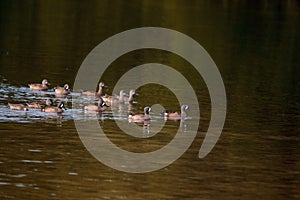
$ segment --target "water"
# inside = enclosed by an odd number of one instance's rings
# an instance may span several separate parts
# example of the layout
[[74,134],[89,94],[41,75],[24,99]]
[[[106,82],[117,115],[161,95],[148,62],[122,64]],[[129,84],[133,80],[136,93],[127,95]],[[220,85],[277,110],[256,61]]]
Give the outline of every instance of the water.
[[[134,1],[129,3],[121,1],[93,1],[88,4],[68,1],[41,1],[15,2],[1,1],[0,12],[0,199],[260,199],[299,199],[300,171],[300,119],[299,40],[299,1],[291,1],[282,2],[254,1],[219,2],[183,1]],[[201,111],[200,125],[197,136],[189,149],[177,160],[169,166],[154,172],[142,174],[132,174],[118,171],[108,167],[95,159],[83,145],[75,128],[73,120],[86,121],[96,118],[108,137],[116,144],[126,150],[136,152],[147,152],[159,149],[171,141],[180,125],[180,121],[167,121],[163,130],[153,137],[141,139],[127,136],[116,126],[115,121],[127,122],[127,105],[123,108],[116,107],[118,115],[109,110],[99,116],[72,108],[72,97],[83,103],[90,101],[82,97],[75,91],[65,98],[56,98],[52,89],[45,93],[29,91],[27,84],[47,78],[53,87],[67,83],[73,84],[78,69],[86,56],[94,47],[107,38],[122,31],[142,26],[159,26],[174,29],[190,36],[201,44],[209,53],[217,65],[224,81],[227,94],[228,108],[224,130],[217,144],[209,155],[203,159],[198,159],[198,153],[209,124],[210,116],[210,99],[205,83],[186,61],[175,55],[164,51],[146,50],[132,52],[122,56],[112,63],[101,79],[109,86],[105,93],[111,93],[114,85],[121,75],[134,66],[151,62],[161,63],[174,67],[189,80],[197,94]],[[169,109],[178,110],[179,106],[174,96],[168,89],[155,85],[147,85],[136,90],[139,94],[133,107],[133,112],[141,112],[144,106],[159,102]],[[61,116],[43,113],[38,110],[14,111],[8,109],[7,102],[26,102],[48,99],[67,102],[67,109]],[[158,111],[153,114],[154,122],[164,122]],[[188,119],[187,123],[194,123],[199,119]],[[142,135],[144,130],[140,127]]]

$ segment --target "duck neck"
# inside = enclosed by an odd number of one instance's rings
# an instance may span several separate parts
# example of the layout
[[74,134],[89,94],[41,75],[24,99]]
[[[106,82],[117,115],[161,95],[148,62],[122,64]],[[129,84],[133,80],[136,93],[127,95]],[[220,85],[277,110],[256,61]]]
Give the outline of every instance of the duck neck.
[[130,95],[128,99],[129,102],[133,102],[133,98],[134,94],[132,93],[130,93]]
[[149,120],[151,118],[149,113],[145,113],[144,116],[145,116],[145,120]]
[[102,90],[104,88],[100,87],[99,88],[97,94],[97,96],[102,96],[103,95]]
[[144,114],[145,118],[146,119],[150,119],[150,114],[148,110],[147,111],[146,110]]
[[119,99],[119,103],[123,103],[124,101],[124,96],[123,92],[121,93],[120,94]]
[[185,118],[187,115],[186,111],[183,109],[181,111],[181,118]]

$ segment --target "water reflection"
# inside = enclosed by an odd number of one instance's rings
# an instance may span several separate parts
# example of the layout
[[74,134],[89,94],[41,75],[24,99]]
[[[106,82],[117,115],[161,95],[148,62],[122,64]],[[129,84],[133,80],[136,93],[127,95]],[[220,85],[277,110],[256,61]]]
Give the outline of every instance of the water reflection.
[[[148,138],[152,137],[161,131],[161,128],[154,127],[156,128],[151,127],[151,121],[145,121],[142,123],[139,124],[142,126],[142,137],[140,138]],[[186,132],[184,133],[188,132],[188,128],[187,124],[185,120],[179,120],[180,122],[178,129],[181,132]],[[178,121],[177,119],[176,121]]]

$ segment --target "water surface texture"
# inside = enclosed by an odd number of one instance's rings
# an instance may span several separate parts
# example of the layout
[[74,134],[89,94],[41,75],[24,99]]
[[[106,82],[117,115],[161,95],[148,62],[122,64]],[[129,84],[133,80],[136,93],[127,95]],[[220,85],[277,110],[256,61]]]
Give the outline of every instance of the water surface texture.
[[[300,169],[300,72],[299,68],[300,58],[299,52],[300,44],[300,2],[295,0],[279,1],[197,1],[153,1],[149,0],[135,1],[90,1],[86,4],[79,1],[9,1],[5,0],[0,3],[0,199],[63,199],[67,200],[82,199],[261,199],[300,199]],[[76,99],[83,106],[92,100],[80,95],[79,91],[74,91],[66,97],[56,97],[52,88],[67,83],[72,87],[78,70],[84,59],[95,46],[109,37],[122,31],[145,26],[163,27],[179,31],[191,37],[204,47],[214,60],[222,76],[227,94],[227,116],[222,135],[213,150],[203,159],[198,159],[198,153],[209,125],[211,107],[209,93],[204,81],[187,61],[169,52],[150,49],[139,50],[125,54],[113,62],[101,78],[109,87],[104,92],[111,94],[113,87],[121,76],[134,66],[152,62],[160,63],[173,67],[188,79],[196,92],[199,101],[201,113],[200,126],[196,137],[190,148],[177,160],[169,166],[154,172],[139,174],[121,172],[104,165],[93,157],[83,145],[76,131],[73,119],[87,121],[96,118],[110,140],[123,149],[134,152],[147,152],[157,150],[170,142],[181,125],[179,121],[167,121],[162,131],[153,137],[135,138],[122,133],[115,123],[116,120],[127,122],[127,113],[132,112],[141,112],[144,106],[160,103],[170,110],[178,110],[180,105],[170,90],[161,86],[149,84],[137,89],[138,95],[132,108],[127,105],[114,107],[118,114],[113,116],[111,108],[100,115],[72,109],[72,98]],[[39,110],[15,111],[9,109],[8,102],[21,103],[46,100],[48,98],[66,102],[67,110],[61,115],[44,113]],[[46,92],[33,92],[29,90],[28,83],[39,82],[46,77],[51,84],[51,89]],[[164,120],[157,109],[153,114],[153,120],[159,122]],[[141,134],[147,134],[147,129],[140,125]],[[192,124],[197,119],[187,119]],[[182,131],[189,131],[185,125]]]

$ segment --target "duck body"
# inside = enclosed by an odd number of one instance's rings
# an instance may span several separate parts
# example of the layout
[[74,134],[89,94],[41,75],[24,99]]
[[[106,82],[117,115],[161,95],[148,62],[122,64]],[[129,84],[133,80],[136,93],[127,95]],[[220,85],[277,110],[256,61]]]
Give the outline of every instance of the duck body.
[[51,106],[53,105],[53,101],[51,99],[47,99],[46,102],[34,102],[26,103],[29,108],[38,109],[40,109],[46,106]]
[[46,80],[48,79],[44,79],[41,84],[36,83],[34,84],[28,84],[29,88],[32,90],[42,91],[46,91],[48,90],[48,86],[51,84]]
[[128,118],[130,121],[137,122],[150,121],[151,119],[150,115],[151,109],[151,107],[148,106],[144,108],[144,114],[129,114]]
[[55,90],[55,94],[60,95],[66,95],[70,94],[70,88],[68,84],[65,84],[64,87],[56,87]]
[[16,104],[8,103],[9,106],[11,110],[20,110],[27,111],[28,109],[28,107],[26,105],[22,104]]
[[64,108],[65,109],[66,109],[64,105],[64,102],[60,102],[57,106],[46,106],[40,110],[43,112],[54,113],[62,113]]
[[181,117],[181,116],[180,112],[176,112],[166,111],[164,114],[165,117]]
[[94,111],[99,112],[104,111],[108,108],[106,107],[109,107],[106,103],[102,98],[99,98],[98,103],[98,105],[88,105],[84,107],[84,110],[90,111]]

